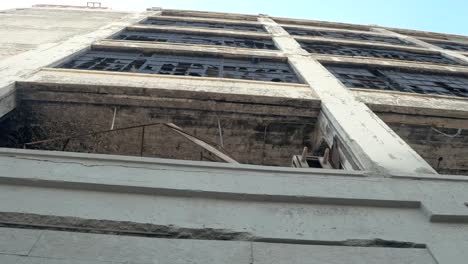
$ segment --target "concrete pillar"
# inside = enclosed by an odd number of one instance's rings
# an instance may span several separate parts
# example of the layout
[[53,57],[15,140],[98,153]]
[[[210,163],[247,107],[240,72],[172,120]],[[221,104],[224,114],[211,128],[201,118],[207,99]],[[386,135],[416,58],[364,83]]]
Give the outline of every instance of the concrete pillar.
[[302,49],[295,39],[288,34],[284,29],[271,19],[262,16],[259,20],[273,36],[274,43],[284,52],[292,66],[305,83],[318,94],[322,103],[322,112],[324,117],[328,122],[328,130],[335,134],[344,146],[345,150],[354,161],[362,169],[372,171],[378,174],[414,174],[418,173],[437,174],[435,170],[389,127],[363,103],[359,102],[343,84],[315,59]]

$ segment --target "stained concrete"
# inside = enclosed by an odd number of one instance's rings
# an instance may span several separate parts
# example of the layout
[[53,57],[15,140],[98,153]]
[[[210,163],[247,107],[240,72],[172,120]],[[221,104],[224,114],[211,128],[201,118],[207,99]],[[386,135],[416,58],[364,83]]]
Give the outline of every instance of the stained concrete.
[[[467,177],[421,173],[432,171],[413,167],[426,167],[413,151],[360,101],[321,69],[318,61],[327,61],[395,65],[467,73],[466,68],[371,59],[310,55],[299,49],[297,42],[271,21],[264,22],[283,51],[255,53],[225,48],[210,48],[182,45],[123,43],[116,41],[100,41],[94,47],[204,53],[232,56],[264,56],[289,61],[308,85],[291,85],[221,80],[88,72],[39,70],[134,22],[148,14],[133,14],[88,34],[72,38],[53,48],[48,46],[7,58],[8,64],[0,60],[0,65],[18,65],[1,73],[4,88],[0,109],[6,113],[14,107],[14,82],[20,80],[18,87],[23,90],[22,99],[42,110],[37,113],[40,118],[50,109],[69,109],[68,114],[49,116],[46,123],[52,124],[54,119],[80,117],[80,104],[92,105],[96,111],[86,114],[107,116],[112,114],[110,106],[127,106],[124,111],[125,121],[130,123],[132,115],[146,114],[135,106],[151,107],[174,104],[183,109],[218,111],[237,111],[236,115],[274,115],[281,118],[291,118],[291,112],[302,118],[317,114],[321,99],[324,103],[323,110],[356,157],[361,158],[369,171],[351,172],[324,170],[281,168],[87,154],[22,150],[2,150],[0,157],[0,219],[12,221],[9,225],[36,229],[29,235],[27,231],[6,228],[5,243],[0,244],[8,252],[0,255],[0,263],[54,263],[93,264],[112,261],[137,261],[141,263],[182,263],[195,262],[272,263],[281,262],[302,263],[318,259],[325,262],[402,263],[465,263],[467,258]],[[211,234],[241,234],[223,237],[234,241],[204,240],[165,239],[143,237],[153,226],[158,226],[179,238],[191,237],[177,233],[197,230]],[[218,13],[169,11],[163,14],[170,15],[256,20],[256,16],[229,15]],[[379,107],[398,108],[396,112],[439,112],[430,108],[430,101],[420,107],[411,107],[412,99],[407,98],[400,107],[384,102]],[[372,27],[298,20],[282,20],[286,23],[305,23],[316,26],[368,30]],[[460,116],[466,113],[463,103],[453,103],[447,98],[437,109]],[[134,227],[143,233],[132,234],[108,231],[106,235],[98,234],[110,222],[124,228]],[[83,234],[74,228],[91,224],[93,234]],[[73,233],[37,229],[64,230],[53,224],[62,224]],[[356,118],[365,118],[360,129],[355,128]],[[424,245],[419,248],[394,248],[403,245]],[[60,108],[58,97],[72,107]],[[381,156],[382,149],[388,149],[391,156]],[[216,102],[199,103],[207,97]],[[357,112],[342,107],[356,107]],[[396,118],[393,112],[385,118]],[[384,248],[374,248],[381,242]],[[394,154],[401,158],[392,161]]]
[[322,111],[333,127],[336,134],[347,148],[349,152],[354,153],[357,160],[364,169],[387,173],[391,171],[407,173],[436,173],[436,171],[393,131],[385,124],[366,106],[354,98],[345,87],[324,68],[318,61],[306,56],[308,53],[299,47],[298,43],[283,29],[271,19],[261,18],[268,31],[273,34],[274,40],[283,51],[289,53],[289,61],[302,77],[319,96],[322,102]]
[[[427,249],[378,248],[311,245],[296,245],[231,241],[211,241],[133,237],[123,236],[50,231],[44,230],[34,246],[30,248],[29,252],[21,256],[9,255],[0,253],[0,262],[7,264],[43,264],[47,263],[86,264],[117,263],[145,264],[154,263],[174,263],[178,264],[193,263],[232,263],[239,264],[288,263],[297,264],[308,263],[312,260],[328,263],[371,263],[378,263],[431,264],[435,262]],[[0,228],[0,233],[18,231],[19,229]],[[25,229],[20,231],[27,233],[35,231]]]
[[[179,159],[186,160],[207,160],[220,161],[208,152],[161,124],[172,122],[192,135],[200,137],[213,145],[221,146],[233,158],[239,162],[249,164],[281,166],[290,166],[292,155],[300,153],[305,145],[310,147],[314,136],[315,123],[319,111],[320,103],[308,89],[301,85],[280,85],[267,83],[261,86],[254,82],[236,89],[232,80],[220,81],[213,83],[202,80],[187,81],[183,86],[180,81],[169,78],[139,76],[115,78],[110,79],[104,74],[90,74],[88,80],[90,84],[83,83],[81,74],[50,71],[56,79],[47,74],[34,77],[34,81],[23,82],[19,84],[17,98],[20,103],[16,110],[2,122],[0,146],[21,148],[24,143],[93,132],[147,124],[160,124],[146,127],[144,133],[141,127],[127,130],[108,132],[97,135],[85,136],[73,139],[65,146],[62,140],[27,147],[33,148],[79,152],[128,155]],[[67,85],[60,85],[61,80],[72,77],[79,77],[74,85],[71,78]]]
[[[3,35],[11,35],[10,39],[5,37],[6,42],[11,41],[20,47],[21,43],[33,39],[41,41],[27,48],[14,51],[6,51],[2,52],[4,58],[0,62],[0,117],[12,110],[15,106],[15,82],[30,76],[42,68],[67,57],[79,51],[87,48],[92,42],[109,36],[128,25],[142,20],[148,13],[119,13],[103,11],[96,12],[91,11],[53,9],[32,8],[9,11],[0,15],[6,25],[2,30],[9,30]],[[84,15],[91,18],[84,24],[82,19]],[[55,25],[66,25],[63,28]],[[31,22],[30,18],[37,23]]]
[[[110,12],[84,11],[60,9],[25,8],[27,9],[16,9],[0,12],[0,34],[7,37],[1,38],[0,43],[0,60],[24,52],[38,48],[42,45],[60,43],[74,36],[89,33],[107,24],[118,20],[129,14],[124,12]],[[85,16],[86,20],[81,19]]]
[[291,263],[298,264],[319,263],[335,264],[352,263],[390,263],[413,264],[435,264],[435,261],[427,250],[423,249],[387,249],[342,247],[330,246],[316,246],[294,245],[268,244],[253,243],[253,249],[255,263],[262,264],[278,264]]
[[[367,177],[341,172],[326,176],[322,170],[309,170],[307,174],[300,170],[286,169],[275,171],[253,166],[214,165],[134,158],[123,158],[82,154],[55,153],[43,152],[44,156],[37,152],[9,150],[2,158],[2,171],[0,212],[25,212],[56,217],[78,217],[74,222],[80,224],[80,218],[101,221],[119,221],[123,226],[134,225],[143,227],[149,224],[178,227],[204,229],[211,228],[246,233],[255,238],[280,243],[324,245],[341,245],[342,241],[380,239],[425,244],[438,263],[463,263],[466,258],[466,224],[468,220],[464,203],[467,199],[466,185],[468,181],[454,181],[437,177],[415,179],[398,177],[394,178],[381,178]],[[411,206],[406,201],[421,201],[421,206]],[[17,224],[26,223],[21,217],[12,222]],[[254,198],[251,194],[262,195],[262,199]],[[383,201],[372,206],[371,200]],[[232,193],[236,195],[226,196],[221,193]],[[392,199],[396,204],[383,202]]]

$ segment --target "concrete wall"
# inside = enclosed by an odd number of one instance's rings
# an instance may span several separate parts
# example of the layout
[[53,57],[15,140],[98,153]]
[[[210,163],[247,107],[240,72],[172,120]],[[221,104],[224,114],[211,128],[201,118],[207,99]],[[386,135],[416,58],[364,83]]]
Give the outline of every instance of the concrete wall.
[[[1,34],[9,37],[3,37],[0,52],[0,56],[4,59],[0,59],[0,117],[2,117],[13,109],[16,105],[15,90],[15,82],[31,76],[42,68],[67,57],[81,50],[88,48],[90,44],[97,40],[107,37],[126,26],[139,21],[146,17],[147,13],[119,13],[107,11],[96,11],[70,10],[39,8],[4,11],[0,15]],[[88,19],[83,23],[83,17]]]
[[[319,64],[325,62],[394,66],[467,74],[466,68],[416,63],[386,59],[370,59],[306,54],[277,23],[266,17],[233,15],[165,10],[166,15],[180,15],[187,18],[207,16],[218,19],[229,18],[263,23],[281,50],[272,52],[229,48],[111,41],[96,42],[158,11],[139,14],[116,15],[115,19],[99,28],[98,24],[84,23],[85,29],[69,30],[78,34],[69,36],[58,28],[47,36],[49,42],[27,51],[0,60],[0,116],[16,107],[15,88],[19,88],[21,100],[35,106],[38,112],[31,108],[27,115],[40,117],[53,109],[54,114],[44,119],[47,126],[68,124],[70,128],[82,118],[80,105],[93,105],[86,114],[96,116],[97,120],[87,119],[93,127],[109,126],[112,113],[110,106],[126,106],[122,120],[131,123],[133,115],[147,116],[141,105],[166,109],[170,102],[185,102],[176,106],[214,111],[218,104],[198,102],[208,97],[231,111],[235,110],[243,115],[278,116],[283,118],[317,116],[320,103],[329,123],[325,128],[328,134],[337,135],[348,146],[347,150],[362,163],[365,170],[359,172],[282,168],[74,153],[4,149],[0,152],[0,263],[63,263],[90,264],[115,262],[155,263],[308,263],[315,261],[329,263],[465,263],[468,258],[468,178],[464,176],[439,175],[406,143],[370,110],[388,113],[430,113],[439,117],[451,116],[466,120],[466,102],[445,98],[442,105],[435,96],[418,105],[413,98],[376,100],[345,88]],[[42,69],[92,45],[96,48],[158,51],[232,56],[256,56],[288,60],[307,85],[291,85],[203,78],[150,76],[131,74]],[[371,27],[308,21],[308,25],[370,31]],[[282,23],[305,23],[301,20],[278,19]],[[75,24],[62,17],[67,29]],[[35,20],[33,13],[52,10],[27,10]],[[385,35],[404,37],[387,31],[380,31]],[[69,16],[80,20],[80,11]],[[88,123],[81,123],[78,129],[85,129]],[[60,101],[69,105],[61,109]],[[420,45],[419,50],[431,49]]]
[[[119,243],[129,235],[159,237],[241,241],[277,243],[290,245],[265,245],[264,253],[254,253],[254,257],[271,256],[278,261],[284,258],[291,259],[292,263],[302,263],[316,254],[331,263],[343,263],[344,259],[361,259],[368,263],[381,259],[383,253],[389,263],[418,263],[419,256],[429,263],[466,263],[468,210],[464,204],[468,199],[466,177],[449,177],[431,176],[414,178],[403,175],[386,178],[375,177],[371,174],[321,170],[273,169],[267,167],[228,165],[139,158],[29,151],[2,150],[0,162],[0,223],[9,223],[9,227],[40,227],[51,230],[70,230],[74,232],[111,233],[120,237],[111,238],[110,243]],[[96,261],[96,255],[78,241],[85,240],[85,235],[50,234],[56,239],[44,239],[50,235],[45,232],[30,257],[43,257],[50,253],[50,257],[73,258],[76,248],[83,247],[82,256]],[[413,257],[402,257],[406,253],[391,253],[396,248],[423,248],[412,253]],[[107,248],[108,242],[99,239],[95,250]],[[51,248],[38,256],[39,248]],[[330,246],[321,250],[313,245]],[[210,257],[216,257],[218,253],[209,251]],[[100,236],[89,236],[90,241]],[[10,248],[14,242],[5,242]],[[344,247],[359,246],[366,249]],[[156,239],[147,243],[159,243]],[[180,246],[184,250],[192,246]],[[142,257],[151,253],[144,251]],[[57,251],[52,248],[64,248]],[[47,246],[51,243],[58,246]]]
[[24,9],[15,9],[0,12],[0,35],[4,36],[0,40],[0,60],[17,54],[35,49],[42,45],[53,44],[57,44],[66,40],[74,36],[89,33],[101,27],[118,20],[129,14],[121,12],[91,11],[84,10],[84,11],[75,10],[57,9],[28,8]]

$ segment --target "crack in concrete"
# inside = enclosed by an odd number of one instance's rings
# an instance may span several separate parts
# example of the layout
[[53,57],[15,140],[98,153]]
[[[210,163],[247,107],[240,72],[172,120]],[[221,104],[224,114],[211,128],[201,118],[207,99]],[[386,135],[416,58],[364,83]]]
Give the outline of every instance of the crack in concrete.
[[30,158],[13,156],[8,156],[8,157],[16,159],[28,160],[33,161],[45,162],[57,164],[73,164],[91,168],[94,167],[118,167],[134,169],[139,169],[155,171],[168,171],[193,172],[201,172],[213,174],[218,174],[222,172],[218,172],[214,173],[206,170],[185,170],[169,169],[153,168],[145,167],[133,166],[129,166],[118,164],[105,165],[101,164],[87,164],[79,162],[69,161],[56,161],[45,159]]
[[[258,237],[248,232],[238,232],[226,229],[202,228],[185,228],[172,225],[159,225],[147,223],[140,223],[119,221],[88,219],[73,217],[53,216],[23,213],[0,212],[0,227],[29,229],[62,231],[127,236],[152,237],[158,238],[181,239],[211,240],[240,241],[272,243],[314,245],[346,246],[347,247],[373,247],[396,248],[426,248],[425,244],[409,242],[378,239],[350,239],[342,241],[328,241],[285,239]],[[251,243],[251,263],[253,263],[253,243]]]

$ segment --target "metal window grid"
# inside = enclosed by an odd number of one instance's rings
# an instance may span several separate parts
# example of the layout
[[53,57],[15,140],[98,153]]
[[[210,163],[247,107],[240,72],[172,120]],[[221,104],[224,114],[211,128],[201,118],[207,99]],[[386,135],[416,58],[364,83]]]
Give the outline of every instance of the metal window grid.
[[234,37],[223,36],[202,34],[172,33],[152,31],[151,32],[145,31],[131,31],[127,30],[114,37],[114,39],[124,40],[145,41],[159,42],[180,43],[196,44],[209,45],[226,46],[244,48],[266,49],[271,50],[275,50],[277,49],[271,39],[258,39]]
[[160,19],[157,19],[148,19],[140,23],[143,24],[154,25],[169,26],[188,27],[209,28],[213,28],[231,30],[237,30],[257,32],[266,32],[262,25],[233,24],[229,24],[209,22],[182,21],[176,21]]
[[402,71],[397,69],[371,68],[360,68],[348,66],[344,66],[326,65],[327,69],[332,73],[346,86],[350,88],[360,88],[382,90],[388,90],[424,94],[433,94],[453,96],[468,97],[468,77],[464,76],[435,73]]
[[357,45],[322,43],[300,42],[301,46],[310,53],[329,54],[347,56],[373,57],[378,58],[424,62],[429,63],[442,64],[459,65],[462,64],[449,59],[439,54],[429,53],[422,53],[389,48],[367,47]]
[[153,53],[109,51],[92,50],[85,53],[74,58],[58,67],[62,68],[125,72],[172,75],[195,76],[226,78],[265,81],[295,83],[299,83],[298,78],[286,62],[266,60],[257,57],[249,59],[236,59],[217,57],[192,56],[178,55],[172,55]]
[[288,33],[292,35],[301,36],[311,36],[331,38],[352,40],[359,41],[364,41],[379,42],[393,44],[401,45],[414,46],[414,44],[408,43],[394,37],[390,37],[374,35],[353,33],[349,32],[335,32],[316,30],[310,30],[291,28],[285,28]]

